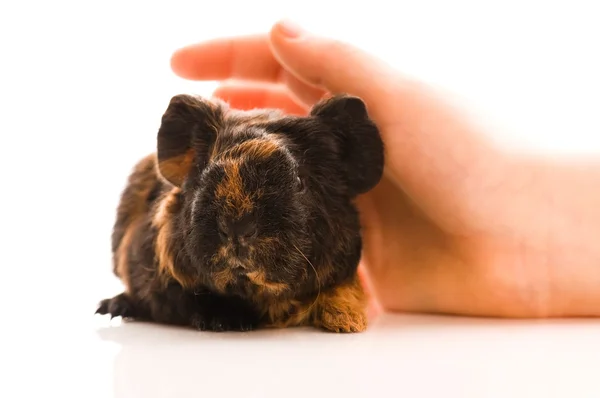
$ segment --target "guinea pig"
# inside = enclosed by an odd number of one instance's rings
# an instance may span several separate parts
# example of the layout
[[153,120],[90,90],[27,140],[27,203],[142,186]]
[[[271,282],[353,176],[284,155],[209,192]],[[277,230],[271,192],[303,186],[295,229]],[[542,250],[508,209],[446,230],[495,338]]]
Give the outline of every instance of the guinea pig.
[[361,98],[344,94],[332,96],[315,104],[306,116],[294,116],[272,109],[241,110],[232,108],[224,101],[183,94],[173,97],[162,117],[158,131],[156,152],[143,158],[133,167],[121,196],[112,233],[113,272],[124,284],[124,293],[100,301],[96,313],[127,319],[191,327],[201,330],[222,331],[244,331],[260,328],[311,326],[334,332],[361,332],[367,329],[367,298],[357,274],[362,249],[361,226],[355,198],[371,190],[381,180],[384,163],[384,146],[378,129]]

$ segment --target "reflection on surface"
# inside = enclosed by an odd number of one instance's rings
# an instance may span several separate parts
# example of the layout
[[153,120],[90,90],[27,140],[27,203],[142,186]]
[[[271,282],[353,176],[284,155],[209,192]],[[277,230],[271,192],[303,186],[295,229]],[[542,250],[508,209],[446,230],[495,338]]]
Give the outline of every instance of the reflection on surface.
[[[568,393],[568,386],[575,382],[597,389],[592,370],[600,367],[600,321],[510,321],[444,317],[384,315],[364,334],[336,335],[309,328],[231,333],[198,332],[186,329],[139,323],[123,323],[98,329],[97,333],[104,342],[116,343],[120,348],[113,361],[114,395],[118,398],[204,396],[285,397],[328,396],[398,396],[403,390],[409,396],[450,396],[482,396],[489,392],[496,396],[513,396],[524,388],[537,393]],[[579,367],[581,371],[569,373],[569,384],[565,380],[565,369],[575,369]],[[389,388],[398,390],[391,395]]]
[[221,333],[199,332],[150,324],[124,323],[116,327],[102,328],[98,332],[102,339],[118,343],[121,347],[114,364],[114,385],[116,397],[139,397],[201,395],[206,392],[223,394],[227,396],[235,391],[245,397],[265,397],[268,392],[280,393],[284,396],[314,394],[314,386],[318,384],[328,386],[334,394],[336,386],[330,385],[332,368],[344,369],[344,378],[358,380],[351,373],[359,371],[351,366],[360,350],[358,341],[361,337],[357,335],[333,335],[310,329],[256,331],[249,333]]

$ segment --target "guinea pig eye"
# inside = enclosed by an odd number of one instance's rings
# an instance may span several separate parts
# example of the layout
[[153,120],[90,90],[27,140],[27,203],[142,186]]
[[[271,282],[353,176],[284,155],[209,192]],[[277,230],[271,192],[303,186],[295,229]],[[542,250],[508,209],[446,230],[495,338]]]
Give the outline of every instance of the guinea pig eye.
[[299,190],[302,191],[304,190],[304,183],[303,179],[299,176],[297,176],[296,179],[296,183],[298,187]]
[[217,231],[220,238],[226,240],[228,237],[227,233],[225,232],[225,228],[223,224],[219,222],[218,224],[217,222]]

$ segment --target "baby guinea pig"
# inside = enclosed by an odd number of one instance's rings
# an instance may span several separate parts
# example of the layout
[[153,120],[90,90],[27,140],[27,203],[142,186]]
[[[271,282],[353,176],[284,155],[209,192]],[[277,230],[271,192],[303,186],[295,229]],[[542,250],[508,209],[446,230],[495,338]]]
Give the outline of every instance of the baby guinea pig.
[[361,99],[347,95],[336,95],[317,103],[306,116],[290,116],[275,110],[262,109],[247,111],[232,109],[223,101],[188,95],[178,95],[172,98],[163,116],[157,136],[157,152],[139,161],[132,171],[120,199],[112,236],[113,270],[125,286],[123,293],[100,302],[97,313],[152,322],[193,327],[204,331],[247,330],[264,327],[312,326],[335,332],[359,332],[366,329],[366,297],[356,274],[362,248],[360,217],[353,202],[357,195],[368,192],[380,181],[383,172],[384,147],[378,130]]

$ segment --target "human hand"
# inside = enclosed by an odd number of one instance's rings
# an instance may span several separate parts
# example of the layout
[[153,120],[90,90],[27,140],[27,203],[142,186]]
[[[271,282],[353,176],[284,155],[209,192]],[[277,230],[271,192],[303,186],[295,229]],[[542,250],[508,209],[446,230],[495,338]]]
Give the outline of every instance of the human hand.
[[362,264],[367,272],[368,283],[382,309],[395,311],[432,312],[483,316],[534,317],[598,314],[598,287],[588,281],[600,282],[598,271],[585,264],[575,271],[559,260],[566,247],[555,228],[559,219],[551,214],[557,204],[548,202],[552,181],[541,163],[511,155],[493,146],[481,132],[425,85],[404,76],[378,59],[348,44],[312,35],[288,24],[279,23],[266,35],[218,39],[182,48],[173,55],[172,67],[176,74],[187,79],[223,81],[214,94],[239,108],[276,107],[294,114],[305,114],[309,107],[325,95],[341,92],[359,96],[366,102],[370,114],[379,127],[386,146],[386,166],[384,178],[376,188],[358,200],[364,227],[364,252]]

